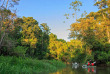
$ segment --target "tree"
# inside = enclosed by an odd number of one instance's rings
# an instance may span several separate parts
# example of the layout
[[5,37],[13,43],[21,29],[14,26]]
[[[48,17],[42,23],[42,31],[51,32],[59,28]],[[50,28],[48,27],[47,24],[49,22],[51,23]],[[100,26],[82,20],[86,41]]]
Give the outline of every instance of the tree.
[[35,50],[34,55],[38,57],[38,59],[48,58],[44,56],[46,56],[46,55],[49,51],[48,52],[49,39],[50,30],[47,24],[46,23],[42,23],[41,25],[40,23],[40,29],[38,33],[36,34],[38,41],[37,45],[36,43],[37,48]]
[[22,18],[23,22],[21,25],[21,33],[22,35],[21,40],[21,44],[26,46],[30,48],[27,50],[27,54],[33,56],[35,49],[36,48],[37,48],[36,44],[38,41],[37,37],[36,36],[36,35],[40,29],[39,25],[38,27],[38,22],[34,19],[32,18],[34,17],[24,17]]
[[[93,55],[95,60],[96,60],[100,59],[98,60],[102,61],[104,60],[105,61],[104,59],[102,59],[103,57],[97,55],[100,55],[98,54],[103,55],[108,53],[104,51],[109,51],[104,48],[109,46],[106,44],[107,42],[110,43],[110,29],[109,31],[110,27],[110,0],[97,0],[97,1],[94,5],[98,6],[99,10],[100,11],[95,12],[91,12],[85,17],[78,19],[77,22],[71,24],[70,32],[71,30],[70,36],[71,38],[78,39],[84,42],[85,50],[86,48],[87,47],[90,51],[91,49],[93,53],[91,54]],[[107,57],[106,55],[106,60],[107,62]]]
[[40,29],[38,25],[38,22],[34,19],[31,17],[26,17],[28,18],[24,17],[23,18],[22,31],[21,32],[23,36],[22,39],[22,44],[24,45],[28,45],[32,48],[36,48],[37,39],[35,35],[35,32]]
[[74,10],[74,13],[72,14],[74,18],[74,14],[76,17],[76,22],[77,20],[77,11],[80,11],[80,8],[78,7],[82,6],[82,3],[80,1],[76,0],[70,4],[71,7],[69,8]]
[[64,54],[66,53],[67,49],[67,44],[65,42],[59,41],[60,40],[56,38],[58,37],[52,33],[48,36],[50,37],[49,40],[49,48],[48,46],[50,53],[49,51],[50,58],[55,58],[53,59],[61,60],[64,56],[65,58]]
[[1,6],[0,4],[1,8],[5,9],[9,9],[10,7],[14,7],[14,5],[18,5],[18,1],[21,1],[19,0],[1,0]]
[[[6,45],[4,45],[4,39],[6,43],[6,40],[8,40],[6,38],[8,38],[8,34],[9,34],[9,32],[11,32],[14,29],[14,23],[13,23],[13,19],[15,19],[16,14],[15,13],[12,13],[12,11],[8,8],[15,5],[15,3],[18,3],[18,0],[8,0],[6,1],[6,0],[2,0],[2,1],[0,1],[1,2],[1,5],[0,5],[0,52],[1,52],[1,48]],[[7,46],[10,46],[13,45],[11,41],[7,41],[7,44],[11,44]],[[7,36],[6,38],[4,37]],[[5,39],[4,38],[5,38]]]
[[[70,5],[69,9],[72,9],[73,11],[72,16],[75,17],[77,23],[77,18],[78,20],[77,15],[78,11],[80,11],[80,6],[82,6],[82,2],[78,1],[80,0],[75,0],[75,1],[70,3]],[[65,15],[68,20],[70,14],[65,14],[64,17]]]
[[100,20],[101,24],[105,26],[106,28],[106,32],[109,44],[110,42],[110,30],[109,32],[110,24],[110,0],[99,0],[101,1],[97,1],[94,5],[98,6],[98,7],[100,10],[99,9],[98,14],[102,14],[99,16],[102,16],[102,20]]

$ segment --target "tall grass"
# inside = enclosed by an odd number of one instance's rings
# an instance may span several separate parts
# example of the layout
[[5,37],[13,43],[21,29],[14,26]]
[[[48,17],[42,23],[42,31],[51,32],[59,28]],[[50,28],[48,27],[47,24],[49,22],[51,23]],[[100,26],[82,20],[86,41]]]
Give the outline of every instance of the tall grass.
[[60,61],[52,60],[40,60],[28,58],[23,59],[23,58],[12,57],[8,57],[0,56],[0,74],[31,74],[36,73],[34,74],[39,73],[45,72],[43,73],[45,73],[57,71],[59,69],[65,67],[65,64]]

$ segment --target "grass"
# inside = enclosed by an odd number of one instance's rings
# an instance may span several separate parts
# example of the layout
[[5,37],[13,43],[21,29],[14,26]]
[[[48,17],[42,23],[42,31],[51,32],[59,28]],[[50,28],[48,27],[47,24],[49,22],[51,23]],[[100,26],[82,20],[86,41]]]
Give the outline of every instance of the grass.
[[23,59],[23,58],[12,57],[8,57],[0,56],[0,74],[34,74],[38,73],[36,74],[44,72],[42,73],[45,73],[53,72],[57,71],[57,70],[65,67],[66,66],[63,62],[54,60],[40,60],[28,58]]

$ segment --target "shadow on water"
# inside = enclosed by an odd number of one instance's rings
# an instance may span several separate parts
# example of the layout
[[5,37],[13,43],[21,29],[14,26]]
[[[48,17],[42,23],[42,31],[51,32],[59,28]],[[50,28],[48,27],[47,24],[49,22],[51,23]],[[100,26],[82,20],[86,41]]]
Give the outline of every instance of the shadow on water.
[[110,74],[110,67],[92,67],[82,68],[81,66],[77,67],[75,67],[67,66],[67,67],[54,73],[48,73],[51,74]]

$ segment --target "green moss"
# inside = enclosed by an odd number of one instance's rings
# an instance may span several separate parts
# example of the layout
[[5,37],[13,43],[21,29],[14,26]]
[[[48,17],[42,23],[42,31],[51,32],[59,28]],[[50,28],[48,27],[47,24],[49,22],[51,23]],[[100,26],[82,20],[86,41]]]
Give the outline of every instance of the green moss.
[[40,60],[28,58],[23,58],[25,59],[21,58],[13,57],[8,57],[0,56],[0,74],[8,74],[6,73],[10,74],[8,73],[13,74],[28,74],[33,73],[31,74],[36,73],[38,73],[45,72],[45,73],[57,71],[57,70],[65,67],[66,65],[60,61],[52,60]]

